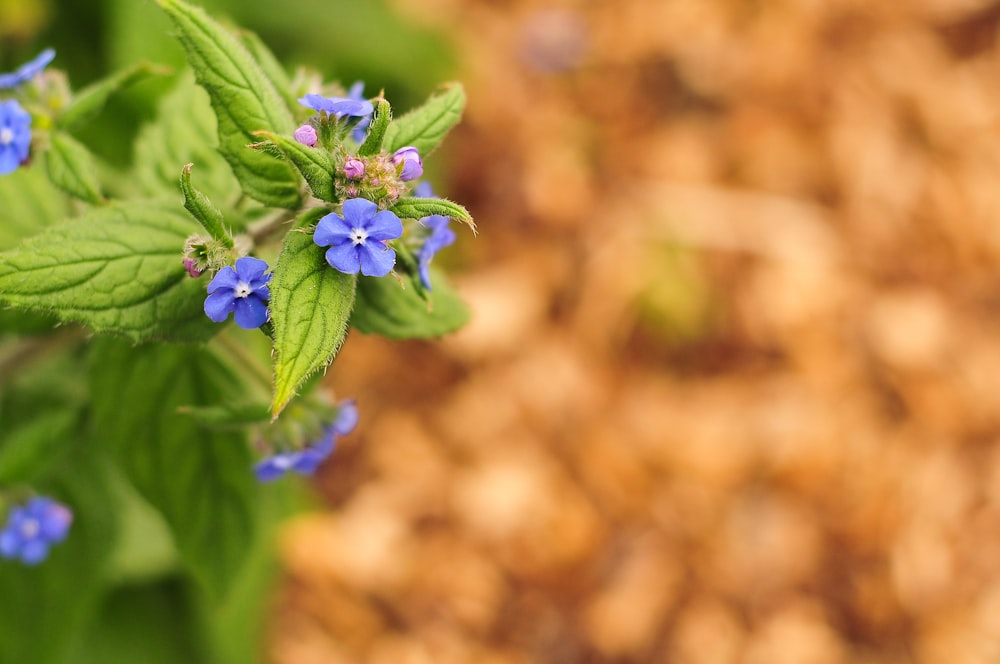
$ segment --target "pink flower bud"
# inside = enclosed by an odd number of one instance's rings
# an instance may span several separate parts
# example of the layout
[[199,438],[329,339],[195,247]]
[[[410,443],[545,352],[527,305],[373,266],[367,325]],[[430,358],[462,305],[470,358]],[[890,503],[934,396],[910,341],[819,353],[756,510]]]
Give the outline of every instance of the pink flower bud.
[[364,176],[365,170],[365,163],[359,159],[351,157],[346,160],[344,167],[344,174],[349,179],[358,179]]
[[317,144],[317,134],[315,129],[311,125],[305,124],[296,129],[293,135],[296,141],[306,146],[313,147]]

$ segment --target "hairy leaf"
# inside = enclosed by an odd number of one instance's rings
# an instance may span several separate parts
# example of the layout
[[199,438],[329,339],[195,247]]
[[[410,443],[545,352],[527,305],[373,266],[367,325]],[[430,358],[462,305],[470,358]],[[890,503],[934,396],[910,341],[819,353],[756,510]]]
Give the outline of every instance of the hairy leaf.
[[391,125],[392,115],[390,103],[383,99],[378,99],[375,103],[374,113],[364,141],[359,148],[358,154],[362,156],[371,156],[379,153],[382,147],[386,132]]
[[51,312],[62,320],[83,322],[97,332],[120,334],[133,340],[166,339],[181,341],[203,340],[217,331],[203,314],[204,284],[188,276],[181,263],[181,252],[185,238],[198,228],[179,207],[162,203],[135,202],[95,209],[83,217],[49,228],[13,249],[0,253],[0,300],[17,308]]
[[205,194],[193,186],[191,179],[191,169],[193,164],[188,163],[182,170],[180,181],[181,190],[184,196],[184,207],[214,239],[219,241],[229,248],[233,248],[233,240],[231,235],[225,227],[222,213]]
[[258,136],[264,137],[280,150],[283,155],[297,168],[310,187],[315,197],[328,202],[335,202],[333,182],[334,163],[329,153],[323,149],[306,146],[290,138],[269,132],[258,132]]
[[443,198],[404,197],[399,199],[391,210],[402,219],[421,219],[428,216],[435,215],[445,216],[466,223],[476,233],[476,226],[471,216],[463,206]]
[[468,308],[455,292],[449,287],[441,274],[433,272],[433,290],[429,291],[429,299],[425,300],[419,294],[417,281],[410,275],[403,276],[403,286],[393,279],[362,277],[358,279],[356,304],[350,322],[353,327],[364,333],[373,333],[396,339],[428,338],[441,336],[460,329],[469,319]]
[[[286,237],[272,280],[270,309],[274,328],[274,355],[275,389],[271,411],[276,417],[308,377],[331,362],[347,334],[347,324],[354,301],[356,276],[344,274],[329,266],[324,259],[325,250],[314,243],[311,234],[293,230]],[[313,218],[325,211],[311,212]]]
[[255,131],[266,130],[289,135],[293,129],[293,118],[285,102],[269,79],[238,38],[216,22],[200,9],[178,0],[158,0],[177,28],[177,36],[199,83],[209,94],[217,120],[220,151],[232,168],[247,195],[269,206],[295,208],[300,200],[298,178],[289,164],[247,148]]
[[451,83],[443,87],[442,91],[433,95],[421,106],[407,113],[393,122],[385,133],[384,147],[390,153],[406,146],[415,146],[422,156],[426,156],[438,146],[448,132],[460,119],[465,105],[466,99],[463,87],[458,83]]

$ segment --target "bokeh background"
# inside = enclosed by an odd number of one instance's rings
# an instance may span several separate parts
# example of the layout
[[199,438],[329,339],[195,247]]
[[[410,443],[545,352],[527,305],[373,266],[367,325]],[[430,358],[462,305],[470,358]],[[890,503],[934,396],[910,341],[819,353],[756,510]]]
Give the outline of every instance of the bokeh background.
[[[470,95],[465,121],[426,164],[438,191],[467,205],[482,230],[440,255],[475,312],[469,328],[441,342],[397,343],[352,333],[327,381],[337,395],[358,397],[363,422],[315,480],[324,507],[290,521],[279,541],[282,572],[262,645],[264,661],[283,664],[566,663],[930,664],[1000,662],[1000,44],[1000,4],[991,0],[608,0],[404,0],[248,2],[205,0],[204,7],[257,31],[289,65],[308,63],[348,83],[362,78],[402,108],[418,103],[441,79],[460,79]],[[151,1],[1,0],[0,21],[5,69],[53,42],[76,85],[141,58],[174,65],[182,61]],[[110,164],[126,165],[132,135],[151,112],[161,82],[149,82],[120,97],[86,139]]]

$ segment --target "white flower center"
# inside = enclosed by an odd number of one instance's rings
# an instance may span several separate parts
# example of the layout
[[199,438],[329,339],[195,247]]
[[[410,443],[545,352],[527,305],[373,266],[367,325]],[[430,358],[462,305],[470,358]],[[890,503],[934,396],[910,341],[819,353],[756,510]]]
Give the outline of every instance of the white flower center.
[[27,539],[31,539],[35,537],[40,530],[40,523],[35,519],[27,519],[22,524],[20,529],[23,537]]
[[13,142],[14,138],[14,132],[10,128],[6,127],[0,129],[0,145],[8,145]]
[[236,286],[234,290],[234,294],[236,298],[244,298],[248,297],[252,290],[250,286],[245,282],[239,281]]
[[350,234],[350,238],[354,246],[365,245],[366,239],[368,238],[368,234],[366,230],[362,228],[352,228]]

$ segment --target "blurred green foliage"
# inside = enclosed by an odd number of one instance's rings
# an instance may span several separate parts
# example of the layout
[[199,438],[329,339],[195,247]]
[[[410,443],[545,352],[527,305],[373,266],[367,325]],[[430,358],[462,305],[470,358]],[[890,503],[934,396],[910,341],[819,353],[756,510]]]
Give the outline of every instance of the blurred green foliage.
[[[446,36],[412,26],[393,13],[386,0],[284,0],[278,11],[273,4],[230,0],[204,0],[198,3],[214,16],[257,33],[291,72],[303,65],[320,72],[326,80],[339,80],[348,85],[357,79],[366,81],[366,94],[374,95],[383,88],[400,113],[423,100],[440,82],[453,76],[455,60]],[[184,54],[171,35],[169,21],[151,0],[0,0],[0,71],[8,71],[49,45],[57,49],[57,58],[53,66],[67,71],[75,90],[103,76],[143,60],[171,66],[178,71],[184,67]],[[153,117],[157,98],[173,83],[171,78],[143,82],[115,97],[93,124],[75,133],[98,155],[119,169],[131,161],[132,143],[140,126]]]

